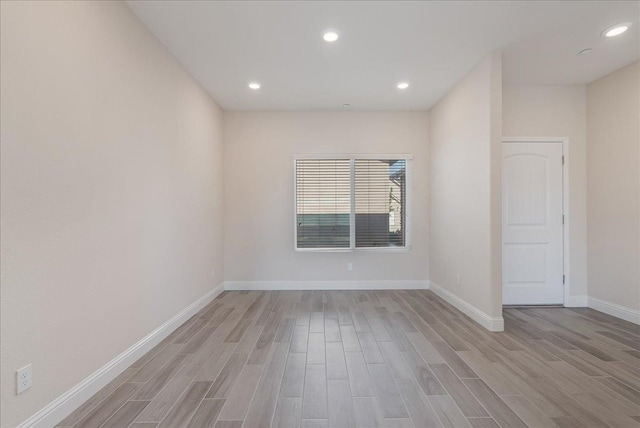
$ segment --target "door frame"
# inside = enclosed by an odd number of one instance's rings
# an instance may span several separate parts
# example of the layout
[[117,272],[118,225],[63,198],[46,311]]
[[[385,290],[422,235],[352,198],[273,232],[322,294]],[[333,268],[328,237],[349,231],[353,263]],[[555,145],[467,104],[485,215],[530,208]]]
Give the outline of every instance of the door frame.
[[[570,298],[571,295],[570,290],[571,281],[570,270],[570,260],[569,256],[570,248],[570,206],[569,202],[570,198],[569,173],[569,139],[566,137],[502,137],[502,143],[558,143],[562,144],[563,167],[562,170],[563,190],[562,194],[563,200],[562,204],[564,217],[563,232],[563,273],[564,277],[563,292],[563,305],[567,307],[577,306],[570,303]],[[504,240],[502,240],[501,252],[504,245]],[[502,168],[502,155],[501,157],[501,170]],[[503,285],[505,284],[501,284],[501,293]]]

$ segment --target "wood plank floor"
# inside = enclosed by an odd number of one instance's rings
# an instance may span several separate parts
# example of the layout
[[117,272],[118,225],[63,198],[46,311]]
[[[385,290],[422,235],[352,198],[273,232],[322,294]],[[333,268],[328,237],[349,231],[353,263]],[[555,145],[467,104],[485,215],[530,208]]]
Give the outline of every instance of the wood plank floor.
[[505,333],[489,333],[429,291],[254,291],[250,292],[225,292],[60,423],[59,427],[225,427],[471,427],[640,427],[640,327],[589,309],[534,308],[505,310]]

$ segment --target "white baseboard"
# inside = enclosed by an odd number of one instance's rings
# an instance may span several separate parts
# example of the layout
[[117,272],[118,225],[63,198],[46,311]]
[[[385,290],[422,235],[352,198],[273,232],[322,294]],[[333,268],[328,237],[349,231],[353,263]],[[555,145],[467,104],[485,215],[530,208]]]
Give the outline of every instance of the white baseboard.
[[425,280],[386,280],[382,281],[368,280],[353,280],[351,281],[226,281],[224,284],[224,290],[256,290],[260,291],[273,290],[374,290],[397,289],[428,289],[429,282]]
[[88,377],[35,414],[20,424],[17,428],[38,427],[53,427],[120,374],[127,368],[164,339],[186,321],[209,303],[224,290],[222,283],[184,309],[136,343],[106,364]]
[[468,316],[486,329],[493,332],[499,332],[504,331],[504,320],[502,316],[498,317],[492,317],[459,297],[431,281],[429,287],[433,292],[446,301]]
[[565,301],[563,306],[566,307],[587,307],[588,305],[588,296],[584,295],[579,295],[577,296],[568,296]]
[[640,325],[640,311],[632,309],[616,304],[592,297],[588,297],[588,307],[593,309],[610,315],[636,324]]

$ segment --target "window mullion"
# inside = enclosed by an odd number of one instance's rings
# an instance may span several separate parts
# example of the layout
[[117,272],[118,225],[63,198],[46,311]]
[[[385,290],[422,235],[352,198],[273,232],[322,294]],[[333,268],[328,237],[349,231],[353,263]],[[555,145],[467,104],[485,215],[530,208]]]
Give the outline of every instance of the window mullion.
[[350,161],[350,248],[353,249],[355,248],[355,234],[356,236],[355,221],[356,216],[355,213],[355,209],[356,205],[355,200],[355,159],[351,158]]

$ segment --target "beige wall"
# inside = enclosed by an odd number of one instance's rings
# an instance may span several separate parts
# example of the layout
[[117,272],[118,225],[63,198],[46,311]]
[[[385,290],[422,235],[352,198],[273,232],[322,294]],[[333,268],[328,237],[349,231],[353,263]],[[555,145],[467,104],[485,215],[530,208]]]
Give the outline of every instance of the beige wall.
[[[429,112],[429,142],[430,226],[429,259],[431,281],[491,316],[501,316],[500,233],[500,171],[499,154],[501,134],[500,124],[502,95],[501,68],[501,56],[494,53],[480,63],[470,72],[441,100]],[[462,285],[457,287],[457,274],[462,275]]]
[[[503,89],[503,135],[509,137],[568,137],[568,150],[567,165],[569,169],[569,185],[570,189],[569,204],[569,267],[570,295],[575,302],[584,304],[584,298],[587,294],[587,252],[586,149],[586,86],[545,86],[505,85]],[[571,301],[564,304],[572,304]]]
[[[223,277],[221,206],[222,179],[221,110],[138,21],[124,3],[100,1],[86,2],[2,2],[1,7],[1,229],[2,253],[1,352],[1,427],[11,427],[26,419],[220,283]],[[33,387],[19,396],[15,396],[15,369],[33,363]]]
[[[424,280],[428,279],[427,258],[427,112],[224,112],[225,153],[225,281],[338,281],[361,280]],[[411,196],[411,251],[400,252],[370,251],[335,252],[294,252],[294,235],[293,154],[319,154],[317,153],[378,154],[414,154]],[[346,271],[348,262],[353,263],[353,272]]]
[[640,310],[640,67],[640,62],[636,62],[587,85],[587,172],[588,280],[589,296],[632,309]]

